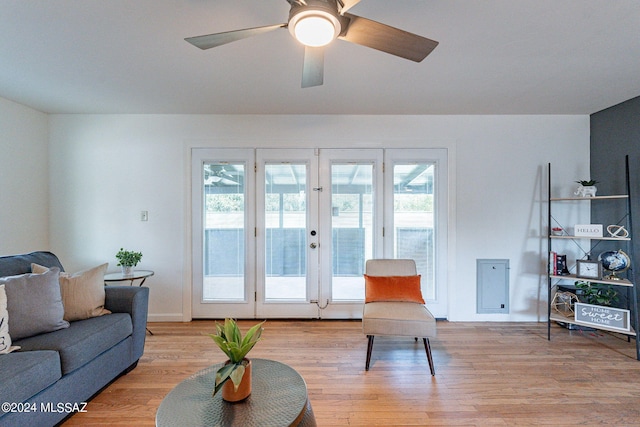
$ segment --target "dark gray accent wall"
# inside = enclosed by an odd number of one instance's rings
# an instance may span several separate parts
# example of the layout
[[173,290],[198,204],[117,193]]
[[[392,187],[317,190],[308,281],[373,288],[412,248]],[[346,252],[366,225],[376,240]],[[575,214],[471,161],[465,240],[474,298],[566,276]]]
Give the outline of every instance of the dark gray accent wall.
[[[630,193],[632,205],[632,211],[633,233],[632,237],[634,257],[633,264],[636,268],[634,273],[636,281],[640,280],[640,138],[640,96],[591,115],[590,122],[591,137],[590,142],[590,168],[591,178],[598,181],[598,195],[622,194],[626,193],[625,172],[625,156],[629,154],[630,172]],[[604,228],[609,225],[624,217],[626,210],[626,203],[622,201],[613,202],[595,201],[591,205],[592,223],[603,224]],[[624,249],[626,245],[616,242],[601,242],[591,249],[594,257],[606,250]]]
[[640,96],[591,115],[590,122],[591,138],[590,142],[591,160],[590,168],[592,178],[600,181],[598,193],[607,194],[624,191],[624,157],[627,153],[630,157],[632,168],[637,169],[640,165]]

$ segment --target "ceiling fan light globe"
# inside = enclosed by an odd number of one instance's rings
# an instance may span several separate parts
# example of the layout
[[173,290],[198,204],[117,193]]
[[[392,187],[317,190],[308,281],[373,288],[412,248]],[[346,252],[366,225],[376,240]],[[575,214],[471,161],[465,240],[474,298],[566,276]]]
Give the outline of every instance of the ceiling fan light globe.
[[327,45],[339,35],[341,30],[340,23],[336,17],[324,11],[319,11],[311,10],[301,12],[291,18],[289,25],[290,33],[301,43],[306,46],[315,47],[319,47]]

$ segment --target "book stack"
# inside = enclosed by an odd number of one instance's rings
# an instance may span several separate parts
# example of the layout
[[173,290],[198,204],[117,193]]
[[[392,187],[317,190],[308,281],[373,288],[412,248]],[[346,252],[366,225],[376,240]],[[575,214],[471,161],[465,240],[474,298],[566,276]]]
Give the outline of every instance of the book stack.
[[569,275],[570,273],[567,267],[566,255],[560,255],[551,250],[549,258],[549,275]]

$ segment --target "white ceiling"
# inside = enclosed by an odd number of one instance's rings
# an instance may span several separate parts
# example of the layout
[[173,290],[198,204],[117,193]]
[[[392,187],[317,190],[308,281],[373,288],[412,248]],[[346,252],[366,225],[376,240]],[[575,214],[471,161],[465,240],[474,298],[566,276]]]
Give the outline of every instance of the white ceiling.
[[285,28],[202,52],[184,41],[185,37],[286,22],[290,5],[283,0],[0,0],[0,96],[49,113],[320,114],[589,114],[640,95],[640,1],[629,0],[363,0],[349,12],[440,41],[440,45],[421,64],[338,40],[326,50],[324,86],[302,89],[300,85],[303,50]]

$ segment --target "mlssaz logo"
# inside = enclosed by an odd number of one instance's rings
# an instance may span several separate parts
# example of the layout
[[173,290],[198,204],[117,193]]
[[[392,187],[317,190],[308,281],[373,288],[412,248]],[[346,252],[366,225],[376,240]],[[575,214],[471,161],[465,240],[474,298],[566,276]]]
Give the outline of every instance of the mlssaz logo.
[[87,412],[86,409],[87,403],[85,402],[76,403],[64,402],[41,402],[40,407],[40,412],[57,413],[70,413]]

